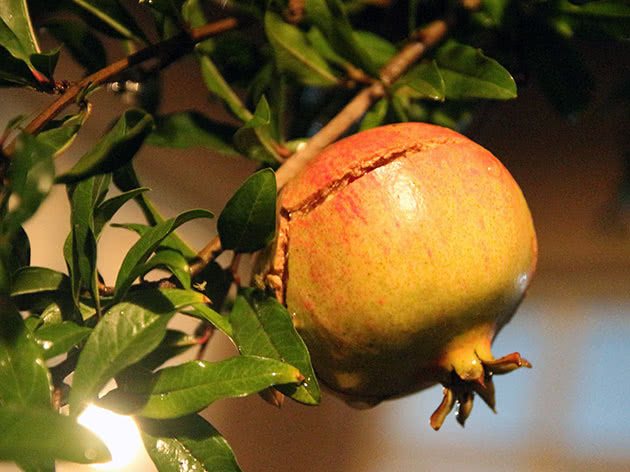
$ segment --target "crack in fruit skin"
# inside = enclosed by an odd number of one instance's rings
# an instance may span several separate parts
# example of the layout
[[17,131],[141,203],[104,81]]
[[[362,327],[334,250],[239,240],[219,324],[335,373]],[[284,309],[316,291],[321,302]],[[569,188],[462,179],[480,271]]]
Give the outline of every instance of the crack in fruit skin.
[[490,350],[491,341],[516,310],[534,273],[537,254],[536,240],[530,213],[519,188],[502,164],[486,150],[452,130],[426,124],[410,123],[375,128],[337,142],[309,163],[280,193],[277,238],[267,252],[263,279],[294,316],[295,324],[309,348],[318,377],[348,400],[373,405],[384,399],[406,395],[438,383],[445,385],[445,398],[430,422],[437,429],[455,403],[459,404],[457,419],[462,425],[470,412],[474,392],[494,409],[494,389],[491,376],[528,363],[515,354],[495,361]]

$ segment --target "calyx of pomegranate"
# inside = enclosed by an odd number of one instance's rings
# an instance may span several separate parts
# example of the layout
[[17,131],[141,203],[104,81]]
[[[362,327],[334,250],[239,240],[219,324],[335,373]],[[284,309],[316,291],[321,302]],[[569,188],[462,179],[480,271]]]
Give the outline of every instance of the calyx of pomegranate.
[[309,349],[318,378],[352,406],[372,406],[385,399],[403,396],[442,383],[445,396],[429,422],[437,430],[457,403],[457,420],[463,425],[471,410],[475,392],[494,410],[495,403],[492,377],[530,364],[516,353],[495,359],[489,349],[494,338],[514,314],[534,274],[537,257],[537,242],[530,213],[519,187],[504,166],[488,151],[453,130],[421,123],[406,123],[371,129],[334,143],[309,163],[280,193],[277,236],[265,253],[258,279],[288,308]]

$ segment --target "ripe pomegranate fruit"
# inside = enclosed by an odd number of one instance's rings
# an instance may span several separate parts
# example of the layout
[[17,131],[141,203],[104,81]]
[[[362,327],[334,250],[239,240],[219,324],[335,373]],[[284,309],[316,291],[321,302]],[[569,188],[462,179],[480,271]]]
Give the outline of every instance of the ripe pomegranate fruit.
[[261,279],[293,315],[295,325],[309,348],[318,378],[351,403],[371,406],[387,398],[398,397],[441,383],[444,387],[444,399],[430,420],[436,430],[457,402],[457,420],[463,425],[470,412],[475,391],[493,410],[495,404],[492,377],[530,364],[516,352],[495,360],[489,347],[500,329],[511,319],[533,276],[537,258],[537,242],[529,209],[518,185],[506,169],[491,153],[453,130],[427,124],[409,123],[380,127],[353,135],[328,147],[287,184],[279,196],[279,226],[276,239],[267,250]]

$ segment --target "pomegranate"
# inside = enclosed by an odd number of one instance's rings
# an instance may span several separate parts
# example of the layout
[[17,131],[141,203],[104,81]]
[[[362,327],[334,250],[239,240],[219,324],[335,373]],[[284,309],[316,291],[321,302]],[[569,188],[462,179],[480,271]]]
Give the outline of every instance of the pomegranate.
[[430,421],[436,431],[457,403],[457,420],[463,425],[470,412],[475,392],[494,410],[493,374],[502,374],[530,364],[516,352],[495,360],[490,349],[493,339],[512,316],[523,297],[533,275],[537,258],[537,243],[530,212],[519,187],[506,169],[491,153],[465,137],[449,129],[423,123],[407,123],[379,127],[350,136],[328,147],[307,165],[280,193],[277,237],[265,253],[261,280],[291,312],[295,325],[308,346],[318,378],[353,405],[372,406],[385,399],[403,396],[441,382],[445,396]]

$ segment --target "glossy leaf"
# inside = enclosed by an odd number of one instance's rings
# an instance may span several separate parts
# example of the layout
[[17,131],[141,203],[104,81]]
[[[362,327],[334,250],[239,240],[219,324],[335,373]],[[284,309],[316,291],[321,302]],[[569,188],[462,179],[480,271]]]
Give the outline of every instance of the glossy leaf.
[[141,187],[121,194],[111,198],[103,202],[94,209],[94,232],[97,238],[99,237],[104,227],[111,219],[115,214],[125,203],[134,198],[149,190],[147,187]]
[[[41,84],[33,75],[26,62],[20,59],[16,59],[10,52],[2,47],[0,47],[0,87],[30,86],[36,88]],[[2,30],[2,22],[0,19],[0,44],[4,41]]]
[[70,198],[71,202],[71,220],[70,247],[66,248],[66,259],[70,272],[73,297],[77,305],[80,292],[83,288],[89,290],[98,307],[100,307],[98,285],[97,260],[97,247],[93,216],[94,205],[99,193],[99,180],[94,176],[80,182],[73,187]]
[[[51,406],[51,379],[43,358],[41,348],[36,342],[32,334],[26,327],[22,318],[11,302],[3,299],[0,305],[0,380],[0,405],[5,406],[9,404],[27,408],[36,406],[47,407]],[[5,430],[0,436],[5,437]]]
[[455,99],[470,99],[474,98],[497,99],[510,99],[516,97],[516,85],[510,73],[494,60],[483,55],[481,51],[470,46],[461,44],[453,40],[449,40],[436,51],[435,59],[444,81],[446,98]]
[[231,448],[227,442],[214,427],[198,414],[171,420],[161,420],[141,419],[139,423],[142,437],[146,450],[160,472],[181,472],[181,464],[187,464],[188,470],[203,472],[241,472]]
[[153,118],[143,110],[131,109],[126,111],[109,132],[99,140],[91,150],[83,156],[71,170],[59,176],[56,182],[63,183],[71,183],[93,175],[111,172],[128,163],[139,149],[150,132],[153,125]]
[[9,461],[31,461],[35,458],[56,459],[80,463],[106,462],[112,459],[105,444],[92,432],[79,424],[73,419],[48,409],[12,405],[0,407],[0,460]]
[[251,159],[260,162],[271,164],[275,164],[281,159],[275,148],[271,134],[272,127],[271,122],[271,111],[265,96],[262,96],[258,103],[253,117],[242,126],[234,135],[234,144],[238,150]]
[[125,38],[140,41],[147,42],[146,38],[142,31],[128,12],[124,9],[119,0],[70,0],[76,5],[93,16],[94,20],[101,22],[116,33]]
[[30,294],[39,293],[45,291],[70,290],[70,282],[68,276],[64,274],[48,268],[33,266],[29,266],[21,269],[14,274],[11,293],[13,297]]
[[363,50],[369,53],[370,59],[378,69],[384,67],[395,55],[398,52],[396,46],[381,36],[370,31],[356,30],[353,34],[356,41]]
[[359,131],[361,131],[373,128],[379,126],[384,123],[384,121],[387,115],[388,107],[388,101],[386,98],[382,98],[375,103],[370,110],[368,110],[361,121],[359,127]]
[[290,364],[297,368],[305,378],[301,385],[289,385],[278,387],[279,390],[297,401],[308,404],[319,404],[321,396],[317,380],[312,367],[308,351],[303,341],[295,329],[288,311],[274,298],[266,295],[262,292],[251,289],[243,289],[235,302],[230,319],[233,329],[233,338],[242,354],[259,356],[277,359]]
[[232,328],[228,318],[216,312],[205,304],[197,304],[188,309],[183,311],[183,313],[208,321],[210,323],[229,337],[232,337]]
[[157,119],[156,128],[148,137],[146,143],[157,146],[180,148],[185,149],[199,147],[208,148],[226,154],[239,154],[230,143],[235,128],[218,123],[195,111],[186,111],[165,116]]
[[412,68],[398,80],[394,84],[392,88],[395,92],[404,94],[414,98],[426,98],[439,101],[443,101],[445,96],[445,82],[435,61],[422,63]]
[[197,209],[188,211],[155,226],[150,228],[132,247],[128,252],[123,261],[119,270],[115,286],[115,292],[118,299],[124,294],[131,285],[137,276],[137,267],[145,263],[150,256],[157,248],[164,239],[178,227],[191,220],[199,218],[209,218],[213,217],[212,213],[206,210]]
[[263,169],[250,176],[227,203],[218,220],[217,227],[223,248],[233,250],[238,253],[249,252],[254,252],[266,246],[274,238],[276,222],[276,201],[277,189],[275,175],[271,169]]
[[164,268],[173,274],[184,288],[188,289],[191,285],[191,281],[190,268],[186,259],[181,253],[173,250],[164,249],[157,252],[146,262],[138,266],[136,270],[138,276],[144,275],[156,268]]
[[296,368],[276,360],[249,356],[238,356],[219,362],[191,361],[175,366],[162,369],[152,374],[144,374],[136,373],[125,381],[121,388],[109,392],[102,400],[105,407],[150,418],[174,418],[200,411],[218,399],[241,397],[249,395],[274,385],[300,382],[302,377]]
[[31,23],[26,0],[3,0],[0,4],[0,18],[2,22],[14,35],[16,44],[6,42],[4,37],[0,33],[0,40],[2,45],[11,51],[15,57],[26,60],[32,54],[40,52],[38,42],[33,27]]
[[[159,244],[156,250],[171,249],[180,253],[189,260],[196,256],[196,252],[191,249],[186,245],[181,240],[175,233],[171,233]],[[110,226],[117,228],[123,228],[134,232],[142,236],[149,232],[153,227],[145,224],[133,223],[115,223]]]
[[72,348],[87,338],[92,330],[87,327],[78,325],[71,321],[63,321],[60,323],[48,324],[37,329],[34,333],[37,343],[42,347],[44,358],[49,359],[67,352]]
[[83,23],[74,20],[54,18],[45,23],[45,27],[48,32],[67,49],[78,64],[85,69],[86,74],[90,74],[107,66],[107,58],[104,46],[99,38]]
[[335,85],[338,81],[333,72],[326,62],[313,46],[309,44],[306,34],[293,25],[284,21],[281,16],[271,11],[267,11],[265,18],[265,31],[270,42],[275,51],[275,57],[279,68],[289,74],[302,84],[316,86],[326,86]]
[[52,120],[44,130],[39,133],[37,137],[38,141],[51,146],[55,151],[54,155],[56,156],[60,154],[70,146],[76,137],[86,117],[87,112],[82,112],[60,120]]
[[78,414],[88,403],[94,399],[107,381],[125,368],[139,361],[158,346],[164,337],[167,324],[176,311],[189,305],[203,303],[205,297],[197,291],[170,289],[160,290],[150,289],[134,292],[124,301],[111,307],[96,326],[87,341],[79,358],[73,379],[69,402],[72,414]]

